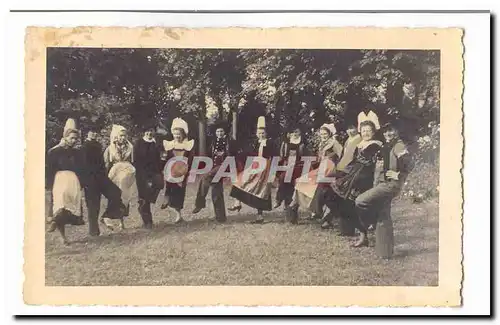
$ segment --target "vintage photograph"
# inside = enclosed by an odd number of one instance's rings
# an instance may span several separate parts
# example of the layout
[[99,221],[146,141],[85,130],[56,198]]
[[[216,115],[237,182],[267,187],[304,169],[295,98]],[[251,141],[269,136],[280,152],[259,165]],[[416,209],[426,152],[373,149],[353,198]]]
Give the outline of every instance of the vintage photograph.
[[[438,284],[438,227],[440,92],[440,52],[431,50],[223,49],[55,48],[47,48],[46,129],[46,284],[58,286],[223,285],[434,286]],[[168,180],[166,166],[172,158],[182,156],[188,159],[171,164],[171,175],[185,178],[180,183]],[[265,168],[254,167],[246,160],[255,156],[265,158]],[[198,156],[212,159],[207,167],[195,162]],[[325,164],[324,183],[318,179],[320,164]],[[302,157],[311,157],[308,167]],[[308,182],[295,181],[305,175]],[[235,160],[224,164],[226,157]]]
[[27,198],[26,273],[25,293],[53,302],[70,303],[60,297],[71,295],[73,303],[159,303],[148,290],[180,304],[205,304],[217,298],[218,303],[271,303],[340,304],[381,305],[386,297],[390,304],[455,304],[460,301],[461,257],[461,101],[462,52],[459,30],[377,29],[202,30],[83,28],[68,29],[32,28],[27,35],[27,155],[26,184]]

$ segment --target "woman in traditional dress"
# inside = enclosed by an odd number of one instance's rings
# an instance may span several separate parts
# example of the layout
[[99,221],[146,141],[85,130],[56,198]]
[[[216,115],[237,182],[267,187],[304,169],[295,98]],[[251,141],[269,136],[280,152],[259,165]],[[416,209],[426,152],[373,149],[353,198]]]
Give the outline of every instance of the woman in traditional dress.
[[[269,173],[271,165],[271,160],[274,154],[274,149],[272,143],[267,137],[265,122],[265,117],[261,116],[258,119],[256,135],[257,139],[253,144],[253,153],[248,153],[248,157],[256,156],[266,158],[266,165],[263,171],[256,174],[248,173],[249,169],[253,169],[253,166],[248,166],[241,172],[237,176],[237,181],[232,187],[230,194],[236,200],[236,204],[227,210],[233,211],[241,210],[241,202],[253,208],[257,209],[257,218],[250,223],[260,224],[264,223],[263,212],[272,210],[271,193],[272,183],[269,182]],[[246,180],[244,175],[248,176]]]
[[[354,235],[354,228],[358,228],[361,232],[366,232],[365,228],[360,226],[359,219],[356,214],[354,202],[359,195],[373,187],[376,158],[378,153],[382,147],[382,143],[374,138],[376,131],[376,125],[371,121],[362,121],[360,127],[362,140],[356,147],[354,154],[354,160],[345,168],[343,173],[339,173],[331,185],[333,192],[333,197],[329,197],[330,201],[336,201],[342,212],[341,217],[344,221],[344,225],[341,230],[341,235],[351,236]],[[322,227],[326,227],[332,220],[326,220]]]
[[[188,133],[188,125],[182,118],[175,118],[172,123],[171,130],[174,139],[170,141],[165,140],[163,143],[166,157],[166,162],[164,174],[165,176],[165,200],[161,207],[163,210],[170,206],[175,212],[176,218],[174,223],[179,223],[184,221],[181,212],[184,206],[185,195],[189,169],[194,153],[194,140],[187,137]],[[187,165],[185,161],[175,160],[179,158],[187,159]],[[182,177],[182,181],[177,180]]]
[[305,149],[306,147],[302,137],[300,128],[294,126],[289,129],[286,140],[281,144],[280,151],[281,165],[288,165],[293,159],[294,163],[293,173],[290,181],[286,181],[286,173],[282,172],[279,176],[279,184],[275,199],[276,201],[274,208],[277,208],[281,206],[284,201],[286,210],[292,201],[295,184],[295,180],[301,175],[303,164],[301,159],[305,154]]
[[136,178],[138,193],[138,210],[143,222],[143,228],[151,230],[153,227],[153,215],[151,210],[151,206],[156,203],[158,197],[160,192],[164,187],[164,180],[162,170],[165,163],[161,158],[163,150],[156,142],[155,137],[155,127],[151,125],[147,125],[143,130],[143,137],[137,140],[134,144],[134,166],[136,169]]
[[[361,135],[359,134],[357,125],[352,124],[347,127],[348,140],[345,141],[342,153],[342,156],[336,167],[335,175],[342,175],[345,171],[346,167],[353,161],[357,145],[362,141]],[[349,220],[341,216],[341,208],[334,204],[335,202],[329,202],[326,198],[329,194],[330,187],[321,187],[320,189],[323,193],[318,194],[328,207],[330,211],[323,218],[323,223],[321,227],[324,229],[331,228],[332,224],[332,220],[334,216],[341,217],[339,224],[341,233],[345,234],[349,233],[351,228],[347,222]],[[318,210],[319,206],[323,203],[318,203]]]
[[88,216],[87,220],[89,225],[89,234],[92,236],[97,236],[100,234],[99,223],[99,216],[101,200],[101,194],[107,198],[107,206],[104,215],[120,215],[124,213],[126,209],[121,202],[121,190],[109,179],[103,156],[103,150],[101,145],[97,138],[98,133],[100,130],[96,128],[91,128],[88,133],[87,138],[82,145],[83,162],[85,171],[86,178],[84,190]]
[[313,212],[313,218],[320,218],[322,213],[319,209],[320,195],[321,191],[317,191],[321,187],[329,185],[325,183],[320,183],[320,165],[324,164],[323,176],[328,177],[331,173],[335,171],[335,167],[342,153],[342,145],[335,139],[336,129],[334,124],[323,124],[319,131],[320,142],[315,163],[312,164],[313,169],[306,175],[308,182],[296,182],[293,201],[288,210],[288,219],[293,223],[297,223],[299,206]]
[[122,202],[126,208],[123,217],[119,216],[103,215],[101,219],[106,226],[112,230],[113,226],[108,219],[117,218],[120,220],[121,229],[124,229],[124,217],[129,215],[130,202],[137,189],[135,173],[136,175],[136,170],[133,164],[133,145],[127,138],[127,131],[123,126],[117,125],[113,125],[110,137],[110,144],[106,149],[104,153],[104,159],[105,165],[108,170],[108,177],[121,191],[121,196]]
[[49,227],[48,231],[51,232],[58,228],[64,245],[70,245],[65,235],[65,225],[84,225],[85,223],[82,217],[82,184],[84,180],[83,176],[84,172],[82,162],[83,161],[80,149],[76,148],[80,134],[76,127],[75,120],[69,119],[66,124],[61,142],[56,146],[49,150],[47,158],[47,188],[52,190],[51,196],[52,200],[52,212],[48,219]]

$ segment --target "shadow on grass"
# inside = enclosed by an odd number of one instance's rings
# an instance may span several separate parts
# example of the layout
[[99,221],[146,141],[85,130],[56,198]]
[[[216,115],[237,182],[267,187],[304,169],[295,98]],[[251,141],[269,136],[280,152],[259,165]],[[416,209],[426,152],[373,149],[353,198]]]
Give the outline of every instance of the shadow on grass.
[[[163,238],[171,234],[186,234],[194,232],[212,230],[223,227],[228,227],[239,224],[247,224],[256,219],[256,211],[251,210],[235,214],[228,214],[226,222],[222,223],[206,218],[191,219],[194,217],[187,215],[185,223],[177,224],[161,221],[157,222],[154,228],[150,230],[139,228],[128,228],[121,232],[116,232],[106,233],[97,237],[86,236],[79,240],[71,241],[71,244],[80,244],[89,245],[89,247],[83,249],[70,247],[62,252],[58,252],[48,253],[47,256],[77,255],[87,253],[89,249],[95,249],[95,246],[108,245],[127,245],[132,242],[136,242],[144,240],[155,240]],[[320,227],[321,221],[308,219],[306,212],[300,211],[299,224],[294,227],[317,227],[319,232],[329,232],[333,236],[338,236],[338,219],[334,219],[334,224],[333,229],[322,230]],[[393,258],[398,260],[413,256],[425,254],[434,253],[438,248],[416,248],[408,249],[405,247],[400,249],[396,248],[395,254]],[[257,227],[265,226],[267,224],[286,224],[285,217],[285,211],[281,210],[276,210],[263,213],[265,221],[263,225],[253,225]],[[396,244],[399,242],[416,242],[423,241],[421,237],[398,234],[396,226]],[[343,237],[343,240],[350,244],[356,237]],[[425,228],[432,226],[437,226],[437,222],[427,222]],[[372,250],[375,242],[372,240],[368,249]],[[407,223],[407,220],[400,220],[402,226]],[[372,232],[369,237],[373,238]]]
[[[71,245],[68,250],[58,251],[45,254],[48,257],[69,256],[67,255],[78,255],[87,253],[87,251],[83,249],[71,249]],[[82,243],[85,242],[87,241],[77,241],[80,242]],[[73,242],[76,243],[78,242],[76,241],[75,241]]]
[[[133,241],[140,241],[147,238],[153,240],[160,239],[172,233],[188,233],[215,229],[219,227],[226,227],[239,224],[250,224],[256,217],[256,213],[242,213],[234,215],[228,215],[228,220],[222,223],[209,219],[198,219],[186,220],[185,222],[178,224],[160,221],[155,224],[154,228],[150,230],[142,228],[128,228],[121,232],[104,233],[99,236],[87,236],[79,240],[70,241],[70,244],[101,245],[115,244],[122,245],[126,245]],[[264,224],[251,225],[257,227],[264,226],[267,224],[287,224],[284,211],[271,211],[264,214]],[[300,212],[299,224],[294,227],[314,226],[318,226],[318,231],[331,232],[334,236],[336,233],[336,227],[333,229],[323,230],[319,227],[321,223],[317,220],[312,220],[307,218],[307,213]],[[66,250],[63,252],[48,253],[47,256],[76,255],[88,252],[88,250],[82,249],[71,249],[69,245],[70,250]]]
[[394,256],[393,254],[393,259],[404,259],[408,257],[416,256],[420,255],[425,254],[435,253],[437,251],[435,249],[427,248],[424,248],[420,249],[396,249]]
[[[227,221],[222,223],[214,220],[206,219],[191,219],[179,224],[170,223],[162,221],[156,223],[153,229],[149,230],[141,228],[128,228],[121,232],[115,232],[95,237],[88,236],[79,240],[71,241],[71,244],[89,244],[104,245],[112,243],[115,244],[125,244],[131,241],[139,241],[146,238],[157,239],[167,236],[172,232],[179,233],[189,233],[197,231],[201,231],[214,229],[218,227],[225,227],[237,224],[248,224],[256,218],[256,213],[243,213],[235,215],[229,215]],[[285,223],[285,217],[284,212],[279,211],[269,212],[264,214],[264,225],[271,223]],[[75,251],[74,254],[84,253],[82,251],[79,252]],[[56,256],[56,254],[48,254],[48,256]],[[254,225],[256,228],[263,225]],[[70,251],[65,251],[65,253],[71,254]],[[300,225],[306,225],[306,222]]]

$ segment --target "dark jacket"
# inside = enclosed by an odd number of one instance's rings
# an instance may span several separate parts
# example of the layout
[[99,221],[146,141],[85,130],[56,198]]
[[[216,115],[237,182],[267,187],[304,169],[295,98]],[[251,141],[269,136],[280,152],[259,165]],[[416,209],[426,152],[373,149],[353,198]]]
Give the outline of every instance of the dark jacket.
[[[289,141],[283,141],[280,148],[280,157],[283,158],[288,158],[290,153],[290,145]],[[297,156],[300,157],[307,155],[306,148],[304,142],[302,142],[298,145]]]
[[[213,160],[214,166],[221,165],[225,158],[229,156],[233,156],[237,154],[236,149],[235,141],[227,136],[223,137],[225,138],[220,139],[214,138],[210,145],[210,155]],[[223,152],[223,155],[217,155],[217,152]]]
[[411,156],[405,143],[401,139],[397,139],[389,143],[386,143],[380,152],[379,159],[383,159],[383,169],[378,171],[376,177],[376,183],[380,182],[389,181],[385,173],[390,170],[392,171],[399,172],[399,178],[397,181],[401,187],[402,186],[413,167],[413,160]]
[[[272,139],[267,139],[266,144],[263,149],[263,153],[262,156],[267,159],[271,158],[277,154],[277,151],[273,143]],[[248,153],[248,156],[258,156],[259,152],[260,144],[258,140],[254,140],[253,144],[252,145],[252,152]]]
[[46,188],[50,190],[53,186],[55,175],[58,171],[73,171],[77,176],[82,186],[84,186],[86,180],[83,167],[83,159],[81,150],[76,148],[66,148],[62,146],[57,146],[51,149],[50,149],[47,155],[46,168]]
[[163,165],[161,158],[161,150],[159,146],[156,142],[147,142],[141,138],[134,144],[134,149],[133,155],[134,159],[133,164],[136,169],[136,174],[147,175],[151,175],[161,173]]
[[160,189],[164,187],[162,171],[165,162],[161,160],[161,150],[156,142],[148,142],[141,138],[134,143],[133,154],[133,164],[136,169],[136,178],[139,198],[147,200],[151,202],[155,202]]
[[103,155],[103,150],[101,145],[98,141],[92,140],[85,140],[82,146],[82,151],[83,163],[85,170],[85,174],[89,182],[98,180],[98,178],[106,176],[106,170]]

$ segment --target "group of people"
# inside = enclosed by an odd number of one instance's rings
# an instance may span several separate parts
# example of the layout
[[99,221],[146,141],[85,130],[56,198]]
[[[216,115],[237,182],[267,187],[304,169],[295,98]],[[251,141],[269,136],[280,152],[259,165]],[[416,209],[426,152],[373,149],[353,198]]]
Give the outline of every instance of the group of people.
[[[65,234],[65,225],[83,225],[81,188],[84,190],[88,215],[89,235],[94,236],[100,235],[99,222],[113,231],[114,226],[111,220],[120,220],[120,227],[124,229],[124,220],[129,214],[131,200],[137,192],[138,208],[145,229],[152,229],[153,225],[152,204],[156,203],[161,190],[165,187],[165,201],[161,208],[172,207],[177,216],[176,222],[182,222],[181,211],[183,206],[185,186],[178,186],[164,181],[163,168],[167,160],[173,156],[182,155],[190,156],[195,142],[187,140],[187,123],[181,119],[174,120],[172,131],[174,139],[170,141],[164,141],[162,149],[156,144],[154,127],[146,127],[143,131],[143,136],[133,144],[127,139],[127,130],[123,126],[113,125],[110,137],[110,145],[103,151],[98,139],[98,129],[90,129],[84,142],[79,141],[80,133],[73,118],[66,122],[60,143],[48,151],[46,164],[47,188],[51,190],[51,208],[48,218],[49,232],[59,230],[64,244],[69,244]],[[107,198],[107,207],[99,219],[101,195]]]
[[[247,149],[238,148],[235,141],[230,138],[225,123],[214,124],[215,136],[210,146],[209,155],[213,163],[208,171],[199,179],[193,215],[206,208],[206,196],[211,192],[215,220],[221,222],[227,221],[222,172],[228,167],[226,157],[237,157],[237,175],[228,177],[233,181],[230,196],[234,202],[226,210],[239,212],[244,204],[257,210],[256,217],[251,223],[264,224],[264,212],[284,205],[288,222],[298,224],[298,209],[309,210],[311,218],[321,220],[321,228],[332,228],[334,217],[339,219],[341,236],[355,236],[353,247],[368,246],[368,229],[374,226],[376,234],[376,249],[380,256],[391,257],[393,247],[393,232],[390,211],[392,199],[397,196],[412,166],[411,157],[404,142],[400,139],[398,126],[394,124],[380,125],[374,111],[362,111],[358,117],[358,124],[347,127],[348,138],[342,146],[337,139],[335,124],[323,124],[319,130],[319,144],[313,160],[298,125],[291,127],[278,150],[267,136],[265,117],[258,117],[255,140]],[[59,230],[63,243],[68,244],[64,229],[67,224],[80,225],[85,223],[82,216],[81,191],[83,186],[88,213],[89,235],[99,235],[99,222],[109,228],[114,228],[111,219],[120,219],[120,227],[124,227],[123,219],[128,216],[131,201],[137,191],[139,213],[145,228],[151,229],[153,224],[151,205],[157,202],[160,192],[164,189],[164,198],[160,208],[174,211],[177,224],[184,221],[182,214],[188,177],[194,156],[194,140],[188,138],[188,125],[183,119],[175,118],[171,126],[172,140],[157,145],[153,127],[144,128],[143,137],[132,144],[127,138],[127,129],[115,124],[111,132],[110,145],[103,151],[97,139],[97,130],[90,130],[85,140],[79,145],[80,132],[72,119],[68,120],[60,143],[48,152],[47,164],[48,188],[52,190],[52,210],[48,218],[49,231]],[[266,163],[258,173],[249,171],[255,165],[242,163],[241,157],[260,157]],[[106,209],[99,219],[101,194],[109,200]],[[277,177],[278,187],[274,201],[271,196],[274,173]],[[180,157],[188,163],[173,163],[169,173],[165,172],[166,165]],[[279,167],[272,163],[274,157],[279,157]]]

